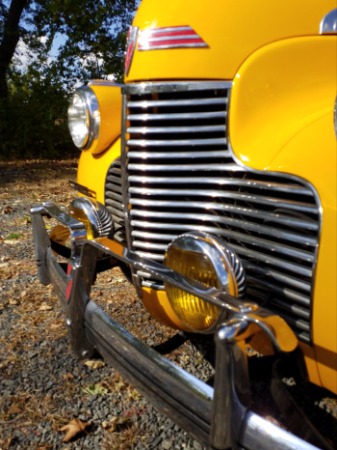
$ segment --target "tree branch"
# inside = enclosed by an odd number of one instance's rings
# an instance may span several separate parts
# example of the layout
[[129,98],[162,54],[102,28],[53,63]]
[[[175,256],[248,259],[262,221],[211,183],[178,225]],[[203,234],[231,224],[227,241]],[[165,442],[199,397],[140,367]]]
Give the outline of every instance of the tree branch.
[[8,89],[6,75],[20,36],[20,31],[19,24],[22,13],[31,0],[12,0],[10,6],[4,25],[3,37],[0,46],[0,98],[6,98],[8,94]]

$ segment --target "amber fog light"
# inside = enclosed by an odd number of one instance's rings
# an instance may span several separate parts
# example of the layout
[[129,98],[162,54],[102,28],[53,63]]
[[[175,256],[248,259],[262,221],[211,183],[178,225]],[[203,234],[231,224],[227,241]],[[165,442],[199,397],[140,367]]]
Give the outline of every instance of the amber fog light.
[[[208,234],[199,232],[192,232],[180,236],[171,243],[166,252],[164,264],[189,279],[197,281],[208,287],[215,287],[224,291],[235,297],[242,297],[245,286],[245,274],[240,260],[237,256],[222,240]],[[192,331],[210,331],[217,322],[221,313],[220,308],[167,282],[165,286],[168,297],[173,309],[182,322]]]

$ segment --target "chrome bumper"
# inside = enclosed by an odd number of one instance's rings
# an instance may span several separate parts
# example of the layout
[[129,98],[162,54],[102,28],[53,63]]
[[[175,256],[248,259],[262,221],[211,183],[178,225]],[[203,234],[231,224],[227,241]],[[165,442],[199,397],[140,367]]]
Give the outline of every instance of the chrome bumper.
[[[272,329],[264,319],[266,311],[252,311],[240,308],[235,299],[225,294],[188,283],[183,277],[158,263],[143,260],[137,255],[118,245],[109,245],[113,241],[103,238],[88,242],[83,224],[70,216],[65,212],[49,202],[31,209],[37,263],[40,281],[44,284],[52,283],[64,303],[73,347],[78,356],[85,357],[96,350],[131,383],[146,395],[153,404],[198,440],[213,449],[223,450],[230,448],[257,450],[281,449],[286,450],[312,450],[318,448],[269,422],[249,410],[249,383],[245,357],[235,342],[235,337],[247,328],[247,323],[262,328],[272,340],[275,347],[283,351]],[[97,256],[100,251],[118,260],[151,273],[160,279],[172,282],[178,286],[230,311],[231,319],[224,323],[215,333],[216,353],[215,382],[213,388],[177,366],[150,347],[137,339],[111,318],[90,299],[90,290],[94,276]],[[68,275],[60,266],[53,254],[50,241],[44,223],[43,215],[51,216],[70,229],[73,251],[71,256]]]

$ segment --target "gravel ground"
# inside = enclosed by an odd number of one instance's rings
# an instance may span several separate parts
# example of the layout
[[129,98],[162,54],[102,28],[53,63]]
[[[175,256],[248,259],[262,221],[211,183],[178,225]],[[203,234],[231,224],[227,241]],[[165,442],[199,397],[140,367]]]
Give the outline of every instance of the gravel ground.
[[[202,446],[191,438],[176,425],[155,410],[138,392],[102,361],[79,361],[71,354],[62,308],[51,287],[44,287],[38,281],[35,268],[29,211],[31,206],[42,201],[51,200],[59,204],[68,204],[74,194],[68,186],[68,181],[75,178],[76,162],[58,162],[0,163],[0,346],[0,450],[13,449],[114,449],[203,450]],[[157,325],[141,307],[130,284],[126,281],[118,269],[100,275],[92,292],[96,302],[109,311],[136,334],[150,345],[160,344],[176,333]],[[170,354],[172,360],[206,380],[213,375],[212,368],[190,342],[186,341],[181,347]],[[337,408],[337,399],[323,396],[316,401],[315,414],[318,406],[328,417],[328,421],[321,415],[320,421],[326,423],[328,428],[335,427],[331,440],[336,439],[336,428]],[[259,383],[254,398],[260,397],[264,387]],[[269,415],[268,407],[264,404],[265,416]]]
[[[0,344],[2,350],[0,354],[0,450],[11,449],[165,449],[179,449],[202,450],[201,446],[167,418],[158,413],[140,394],[124,381],[116,372],[101,361],[78,361],[71,354],[62,308],[51,287],[42,287],[37,278],[34,258],[29,210],[32,205],[50,199],[60,204],[67,204],[73,193],[68,186],[69,179],[75,179],[76,163],[53,163],[25,162],[18,164],[0,164]],[[140,324],[145,321],[150,330],[147,338],[150,343],[159,343],[166,333],[157,329],[140,306],[131,287],[117,269],[99,279],[94,291],[98,300],[109,296],[108,302],[118,313],[120,318],[129,321],[131,313],[140,330],[145,328]],[[69,423],[71,429],[79,431],[69,442],[65,442]],[[181,351],[173,355],[174,360],[189,361],[189,357]],[[129,306],[124,310],[119,306],[126,301]],[[199,370],[203,363],[199,358]]]

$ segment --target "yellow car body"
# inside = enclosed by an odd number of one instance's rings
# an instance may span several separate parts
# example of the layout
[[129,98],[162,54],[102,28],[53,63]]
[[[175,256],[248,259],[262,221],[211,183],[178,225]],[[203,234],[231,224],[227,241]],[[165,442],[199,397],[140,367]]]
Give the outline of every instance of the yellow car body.
[[[146,0],[141,3],[133,25],[145,34],[148,29],[190,24],[207,43],[207,47],[186,49],[158,49],[151,51],[138,51],[136,46],[129,72],[125,79],[126,83],[175,80],[227,80],[233,82],[229,114],[229,133],[232,150],[239,161],[248,168],[296,175],[311,183],[317,191],[322,205],[322,226],[317,261],[312,311],[313,345],[302,344],[310,380],[337,393],[337,364],[336,203],[336,138],[333,119],[333,111],[336,94],[336,58],[337,36],[319,34],[320,23],[325,14],[334,8],[334,1],[308,1],[269,3],[262,0],[257,2],[215,1],[207,12],[203,1],[188,0],[183,2],[172,1],[164,7],[156,0]],[[106,174],[112,161],[120,156],[121,104],[120,87],[93,82],[92,87],[100,103],[102,126],[100,140],[104,141],[100,148],[90,148],[81,154],[78,173],[78,183],[96,192],[96,199],[104,204],[104,186]],[[143,302],[152,313],[168,325],[184,329],[183,325],[168,303],[164,292],[143,288]]]
[[[67,211],[47,202],[31,210],[39,277],[43,284],[53,283],[65,305],[73,348],[82,359],[97,350],[187,431],[214,449],[243,448],[254,450],[314,448],[308,442],[324,447],[326,441],[299,415],[297,436],[281,429],[250,410],[247,344],[263,355],[281,354],[279,361],[294,364],[300,377],[337,394],[337,199],[337,110],[337,11],[335,0],[301,0],[284,2],[216,0],[209,4],[201,0],[141,1],[128,36],[123,86],[104,80],[93,80],[75,92],[69,111],[69,127],[74,141],[81,150],[76,184],[78,195]],[[96,272],[119,265],[131,280],[146,309],[161,323],[184,332],[213,334],[216,352],[213,388],[181,369],[131,335],[89,299]],[[48,234],[43,216],[51,216],[60,223]],[[66,259],[62,267],[55,255]]]

